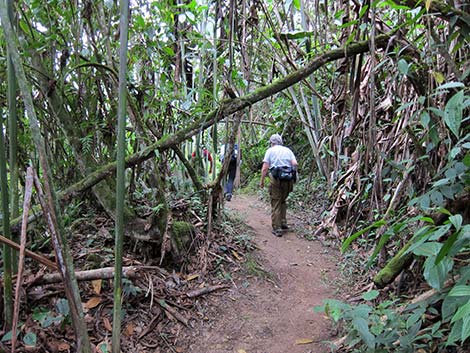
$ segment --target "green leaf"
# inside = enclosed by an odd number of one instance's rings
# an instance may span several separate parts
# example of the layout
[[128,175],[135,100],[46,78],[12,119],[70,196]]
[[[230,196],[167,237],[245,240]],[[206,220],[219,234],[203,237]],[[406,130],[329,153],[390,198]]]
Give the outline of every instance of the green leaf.
[[461,336],[461,340],[462,344],[469,336],[470,338],[470,310],[464,318],[463,317],[463,322]]
[[458,230],[457,232],[453,233],[446,241],[437,255],[435,263],[438,264],[449,254],[450,250],[456,241],[460,233]]
[[375,299],[379,296],[380,292],[376,290],[373,290],[362,294],[362,298],[365,300],[369,301]]
[[452,326],[451,331],[449,335],[447,340],[446,345],[452,345],[456,343],[461,337],[463,322],[460,320],[459,320],[453,325]]
[[1,342],[6,342],[11,341],[12,335],[12,331],[9,331],[2,337]]
[[455,314],[453,316],[451,320],[451,323],[453,323],[467,316],[470,316],[470,302],[467,302],[467,303],[459,307]]
[[415,248],[413,252],[415,255],[428,257],[437,255],[442,246],[440,243],[434,242],[428,242],[421,244],[419,247]]
[[425,129],[426,128],[429,126],[430,119],[430,116],[428,112],[424,111],[421,115],[421,123]]
[[457,231],[461,229],[462,224],[463,220],[461,215],[459,214],[455,215],[454,215],[450,217],[449,216],[449,220],[456,229]]
[[464,88],[465,86],[463,83],[459,82],[449,82],[437,87],[436,90],[454,89],[455,88]]
[[399,72],[405,76],[408,74],[409,68],[409,64],[404,59],[400,59],[398,62],[398,68]]
[[70,311],[69,303],[68,303],[67,299],[61,298],[57,301],[56,305],[57,311],[64,316],[65,316],[69,315]]
[[301,7],[300,0],[293,0],[293,4],[295,8],[295,9],[300,10]]
[[455,285],[448,294],[448,296],[452,296],[456,297],[463,296],[470,296],[470,286],[466,285]]
[[25,345],[26,346],[31,347],[35,347],[37,342],[37,337],[35,333],[29,332],[23,338],[23,342]]
[[450,98],[445,107],[444,112],[444,120],[446,124],[453,134],[458,138],[459,136],[459,132],[462,119],[463,110],[464,90],[458,92]]
[[434,187],[438,187],[443,185],[447,185],[450,184],[450,180],[448,178],[444,178],[442,179],[441,179],[436,182],[431,186]]
[[468,167],[470,167],[470,153],[467,153],[464,158],[463,161],[464,165]]
[[450,258],[445,258],[438,264],[435,263],[436,256],[431,256],[426,259],[424,265],[424,269],[423,273],[427,283],[433,288],[437,290],[441,289],[444,282],[453,266],[453,262]]
[[341,248],[341,252],[344,253],[348,248],[353,241],[363,234],[369,231],[369,230],[383,226],[386,222],[382,219],[364,228],[348,237],[343,243],[342,247]]
[[352,319],[352,324],[364,341],[369,348],[375,348],[375,337],[371,333],[368,326],[368,321],[365,319],[361,317],[356,317]]

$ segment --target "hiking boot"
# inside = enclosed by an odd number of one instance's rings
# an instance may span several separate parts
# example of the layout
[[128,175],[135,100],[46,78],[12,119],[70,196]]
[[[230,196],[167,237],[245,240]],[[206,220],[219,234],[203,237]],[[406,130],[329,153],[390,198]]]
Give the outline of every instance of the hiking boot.
[[288,230],[289,228],[290,227],[286,224],[282,224],[281,227],[282,230]]
[[225,195],[226,202],[227,201],[231,201],[232,196],[233,195],[229,193]]
[[273,229],[272,232],[273,235],[277,237],[282,237],[283,233],[281,229]]

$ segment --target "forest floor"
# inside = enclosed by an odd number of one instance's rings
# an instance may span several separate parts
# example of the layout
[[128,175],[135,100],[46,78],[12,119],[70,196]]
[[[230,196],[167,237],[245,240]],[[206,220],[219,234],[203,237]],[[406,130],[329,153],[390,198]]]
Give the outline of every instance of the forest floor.
[[[258,270],[255,275],[247,275],[245,271],[233,277],[233,287],[222,294],[210,296],[207,315],[201,323],[189,333],[189,352],[194,353],[246,353],[287,353],[329,352],[328,341],[332,339],[334,333],[328,320],[320,313],[315,313],[313,309],[315,305],[321,305],[324,299],[337,296],[338,288],[337,252],[331,248],[325,247],[318,241],[310,241],[301,236],[303,224],[298,217],[288,216],[288,222],[291,229],[280,238],[271,234],[270,206],[259,200],[254,196],[240,195],[225,204],[227,208],[247,224],[252,230],[257,250],[247,256],[245,269],[255,263]],[[254,256],[251,260],[247,257]]]

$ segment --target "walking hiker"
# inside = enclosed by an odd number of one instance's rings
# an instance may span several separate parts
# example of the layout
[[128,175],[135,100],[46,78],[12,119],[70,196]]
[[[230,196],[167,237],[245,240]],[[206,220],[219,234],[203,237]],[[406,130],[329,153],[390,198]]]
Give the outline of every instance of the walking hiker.
[[[232,196],[233,192],[234,181],[238,165],[238,157],[239,149],[238,144],[235,144],[231,155],[227,175],[227,179],[224,188],[224,196],[227,201],[231,201]],[[220,152],[220,161],[223,163],[225,156],[225,150],[226,146],[222,144]]]
[[283,231],[289,228],[287,224],[286,215],[287,207],[286,200],[289,194],[292,190],[297,177],[297,167],[298,163],[294,154],[288,147],[283,146],[283,142],[282,138],[279,134],[275,134],[270,137],[271,146],[266,152],[263,161],[261,172],[260,188],[264,188],[264,181],[269,171],[270,177],[270,182],[269,189],[272,211],[271,215],[272,225],[272,233],[276,236],[281,237]]

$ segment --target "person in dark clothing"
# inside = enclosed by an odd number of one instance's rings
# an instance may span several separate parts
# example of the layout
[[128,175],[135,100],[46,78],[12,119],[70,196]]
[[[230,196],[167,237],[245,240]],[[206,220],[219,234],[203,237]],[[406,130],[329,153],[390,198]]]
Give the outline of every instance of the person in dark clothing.
[[[237,144],[235,144],[230,160],[227,175],[227,177],[224,189],[224,196],[227,201],[231,200],[233,193],[233,187],[238,165],[238,157],[239,149]],[[225,145],[222,145],[220,153],[220,161],[223,163],[225,156]]]

